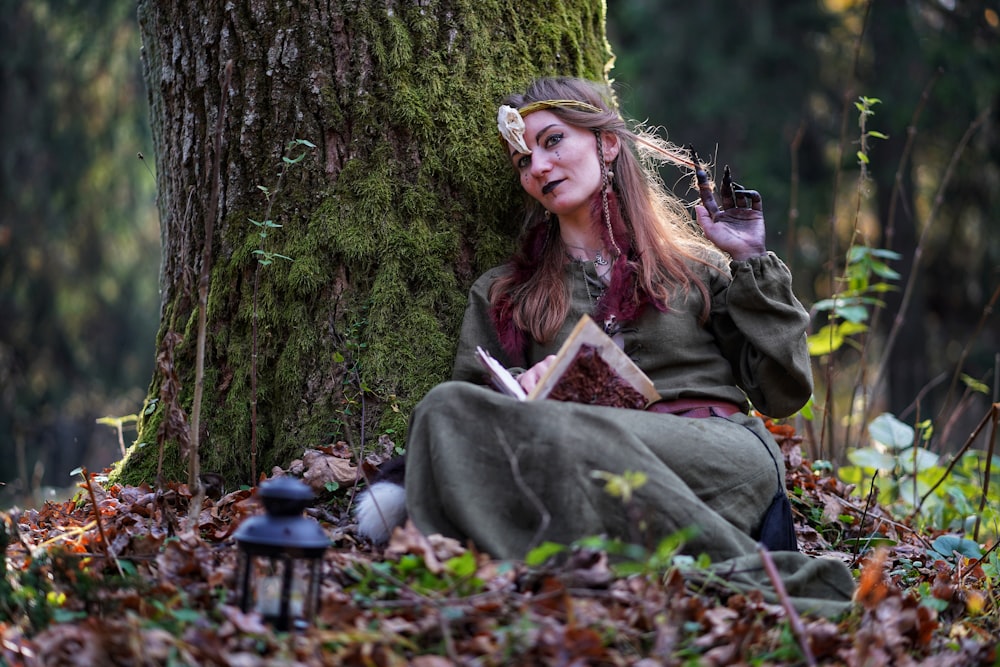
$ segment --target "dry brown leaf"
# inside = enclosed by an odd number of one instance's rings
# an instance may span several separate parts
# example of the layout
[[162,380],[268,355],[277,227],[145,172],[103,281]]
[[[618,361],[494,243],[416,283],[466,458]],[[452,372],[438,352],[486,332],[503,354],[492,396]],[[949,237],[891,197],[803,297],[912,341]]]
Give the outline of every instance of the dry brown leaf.
[[423,556],[425,565],[432,574],[439,574],[444,571],[441,562],[462,554],[466,551],[456,540],[439,535],[424,536],[411,522],[407,521],[404,525],[395,529],[386,548],[386,557],[397,558],[405,554],[417,554]]
[[885,568],[888,555],[887,548],[878,548],[872,557],[868,558],[863,565],[860,580],[853,599],[865,608],[871,610],[876,608],[885,599],[889,592],[888,582],[885,573]]
[[339,486],[354,484],[357,477],[357,469],[349,460],[321,452],[317,450],[307,450],[303,457],[303,469],[302,480],[318,493],[325,492],[328,484],[333,483]]

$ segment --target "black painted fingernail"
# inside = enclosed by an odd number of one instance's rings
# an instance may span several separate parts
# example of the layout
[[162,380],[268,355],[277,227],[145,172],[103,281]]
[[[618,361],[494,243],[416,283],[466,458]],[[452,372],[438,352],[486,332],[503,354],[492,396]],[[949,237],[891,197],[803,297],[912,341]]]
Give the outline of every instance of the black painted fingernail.
[[702,166],[698,155],[692,144],[688,144],[685,148],[689,151],[695,166],[695,172],[698,184],[701,185],[709,184],[709,179],[707,173]]

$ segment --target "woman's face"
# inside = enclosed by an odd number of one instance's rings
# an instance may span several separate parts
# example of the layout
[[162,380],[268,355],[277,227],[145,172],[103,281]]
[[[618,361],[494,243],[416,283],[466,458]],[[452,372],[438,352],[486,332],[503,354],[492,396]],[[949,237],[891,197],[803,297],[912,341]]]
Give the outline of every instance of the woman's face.
[[[542,110],[529,114],[525,119],[525,143],[532,152],[529,156],[512,149],[511,160],[519,175],[522,187],[531,196],[563,221],[589,221],[592,195],[602,186],[602,167],[599,163],[596,146],[596,137],[592,131],[567,124],[550,111]],[[607,155],[607,159],[613,159],[614,155]]]

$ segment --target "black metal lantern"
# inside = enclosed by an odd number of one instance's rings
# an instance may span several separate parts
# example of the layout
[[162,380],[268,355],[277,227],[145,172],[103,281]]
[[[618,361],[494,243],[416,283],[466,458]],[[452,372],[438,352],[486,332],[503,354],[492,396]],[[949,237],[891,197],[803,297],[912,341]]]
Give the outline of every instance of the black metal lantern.
[[320,569],[324,552],[330,545],[330,540],[316,521],[302,513],[315,496],[307,485],[294,478],[280,477],[261,483],[257,494],[264,506],[266,514],[246,519],[233,534],[240,550],[237,572],[240,603],[242,612],[257,611],[279,631],[287,631],[293,627],[301,628],[311,624],[318,609]]

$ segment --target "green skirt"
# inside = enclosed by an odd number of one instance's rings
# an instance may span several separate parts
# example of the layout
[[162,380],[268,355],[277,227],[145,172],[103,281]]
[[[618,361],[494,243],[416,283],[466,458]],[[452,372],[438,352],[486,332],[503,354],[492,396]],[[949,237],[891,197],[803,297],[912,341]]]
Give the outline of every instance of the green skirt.
[[[556,401],[518,401],[486,387],[464,382],[446,382],[432,389],[414,410],[409,431],[405,482],[408,512],[416,527],[426,534],[438,533],[469,543],[499,559],[519,559],[544,541],[567,544],[585,536],[603,535],[649,546],[687,527],[695,530],[683,549],[691,555],[707,554],[722,571],[739,561],[739,579],[751,571],[750,587],[766,588],[767,578],[758,562],[756,533],[777,489],[784,486],[782,458],[778,447],[760,419],[743,415],[697,419],[665,414]],[[774,553],[791,595],[848,602],[853,590],[853,578],[841,561],[812,559],[795,551]],[[628,500],[606,489],[607,478],[639,471],[647,477]],[[843,608],[817,610],[829,614]]]

